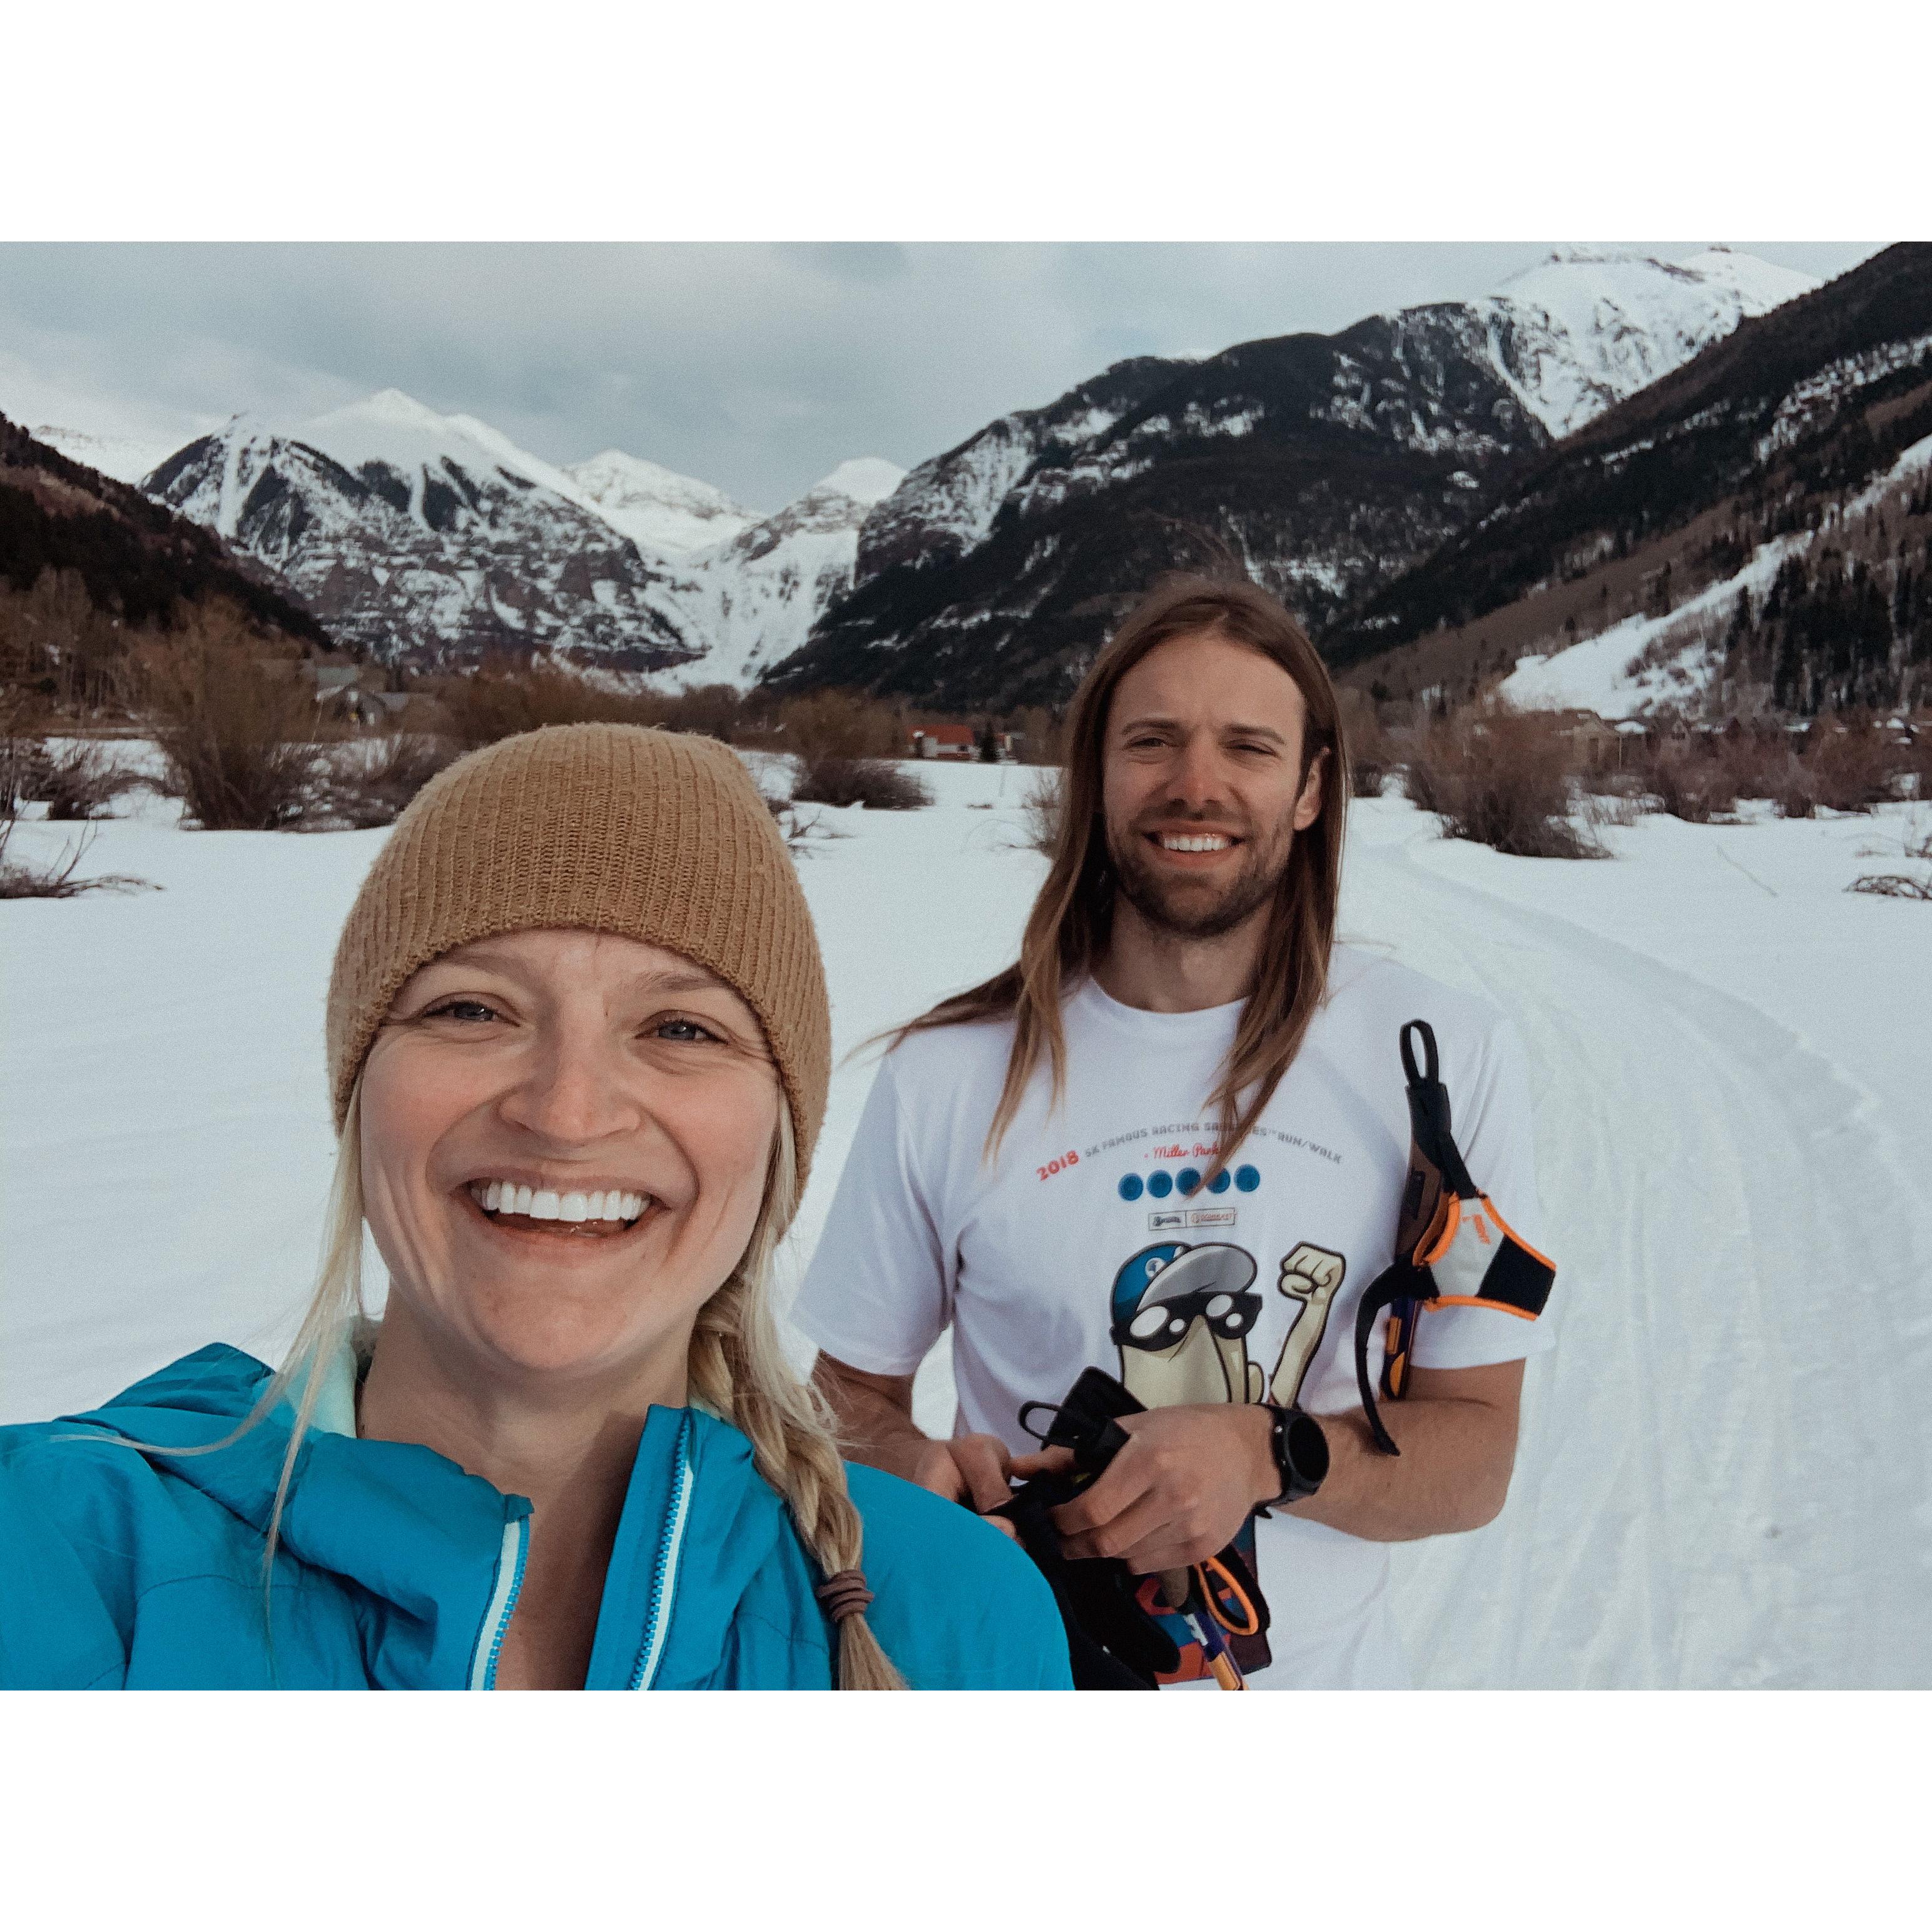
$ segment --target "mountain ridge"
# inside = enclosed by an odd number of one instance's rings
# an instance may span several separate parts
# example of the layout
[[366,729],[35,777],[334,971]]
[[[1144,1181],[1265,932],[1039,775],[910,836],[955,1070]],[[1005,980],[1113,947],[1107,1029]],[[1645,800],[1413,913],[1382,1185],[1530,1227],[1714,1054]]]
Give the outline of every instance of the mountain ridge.
[[336,641],[310,611],[248,573],[218,538],[130,485],[76,461],[0,415],[0,580],[22,592],[31,590],[45,571],[74,572],[96,609],[135,626],[171,623],[180,606],[218,596],[228,598],[262,628],[311,646],[332,650]]
[[[1718,694],[1804,712],[1827,704],[1910,702],[1932,677],[1932,491],[1923,478],[1932,458],[1932,244],[1897,244],[1820,287],[1755,319],[1581,429],[1526,470],[1471,529],[1388,586],[1322,640],[1336,669],[1396,694],[1418,695],[1504,675],[1514,695],[1593,693],[1613,710]],[[1622,652],[1630,660],[1582,677],[1583,664]],[[1587,644],[1593,656],[1565,664],[1568,652]]]
[[383,662],[446,667],[542,650],[585,654],[614,668],[648,671],[686,662],[699,654],[682,628],[664,566],[612,526],[571,480],[473,417],[442,416],[391,389],[281,432],[243,416],[178,450],[144,479],[142,488],[273,569],[337,634]]
[[[1606,397],[1810,278],[1726,253],[1692,268],[1622,250],[1535,264],[1515,294],[1418,305],[1336,332],[1258,338],[1192,362],[1149,358],[1117,366],[1039,410],[1012,412],[925,466],[867,521],[852,590],[830,608],[802,650],[765,674],[782,690],[841,682],[952,708],[1063,700],[1114,620],[1158,572],[1201,553],[1200,535],[1218,540],[1318,634],[1465,529],[1515,472]],[[1584,293],[1598,332],[1580,347],[1552,288]]]

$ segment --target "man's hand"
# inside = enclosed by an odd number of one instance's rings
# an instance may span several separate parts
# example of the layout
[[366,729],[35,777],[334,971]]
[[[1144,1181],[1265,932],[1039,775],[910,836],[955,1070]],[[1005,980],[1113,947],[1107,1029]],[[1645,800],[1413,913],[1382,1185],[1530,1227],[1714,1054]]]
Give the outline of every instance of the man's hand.
[[[1068,1558],[1118,1556],[1136,1574],[1178,1569],[1214,1555],[1232,1539],[1254,1508],[1276,1496],[1280,1484],[1270,1447],[1271,1418],[1260,1404],[1174,1406],[1118,1418],[1130,1439],[1106,1469],[1078,1497],[1052,1512]],[[1012,1459],[1010,1473],[1018,1478],[1070,1466],[1070,1452],[1054,1449]]]
[[982,1514],[1006,1502],[1012,1492],[1007,1477],[1012,1460],[1006,1444],[995,1436],[981,1433],[941,1440],[928,1440],[902,1448],[899,1473],[909,1480]]
[[[821,1353],[814,1366],[812,1378],[832,1406],[848,1454],[982,1514],[1006,1502],[1012,1494],[1007,1476],[1011,1460],[1005,1444],[996,1437],[983,1434],[941,1440],[928,1438],[911,1420],[913,1377],[864,1372]],[[992,1518],[992,1526],[1010,1537],[1017,1537],[1013,1526],[1004,1518]]]

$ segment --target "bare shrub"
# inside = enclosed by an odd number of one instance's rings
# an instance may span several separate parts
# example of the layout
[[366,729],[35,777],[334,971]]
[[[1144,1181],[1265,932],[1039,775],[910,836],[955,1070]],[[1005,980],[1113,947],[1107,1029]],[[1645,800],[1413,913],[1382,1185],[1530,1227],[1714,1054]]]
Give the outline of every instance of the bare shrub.
[[628,693],[609,689],[554,662],[515,664],[496,661],[469,675],[450,677],[436,694],[448,734],[468,749],[546,726],[602,722],[656,724],[662,723],[667,700],[662,694]]
[[802,770],[827,760],[873,760],[904,758],[908,740],[903,714],[896,708],[854,692],[830,688],[786,700],[778,708],[773,720],[775,746],[796,754]]
[[1628,828],[1640,824],[1642,814],[1641,797],[1630,790],[1586,790],[1580,799],[1581,816],[1585,824],[1595,831],[1609,827]]
[[669,697],[643,696],[640,711],[656,708],[656,717],[638,717],[635,722],[654,723],[672,730],[710,736],[726,743],[734,743],[752,727],[752,715],[757,707],[736,687],[724,682],[685,686]]
[[1025,706],[1010,713],[1006,722],[1016,736],[1016,760],[1020,764],[1036,766],[1058,766],[1061,762],[1063,728],[1061,721],[1043,706]]
[[115,701],[129,644],[136,633],[95,605],[80,570],[47,566],[27,590],[17,590],[0,574],[0,679],[10,688],[35,700],[40,710],[50,716],[94,712]]
[[1381,722],[1372,698],[1355,686],[1338,686],[1336,694],[1353,796],[1366,798],[1379,797],[1384,782],[1400,761],[1396,746]]
[[1932,873],[1922,877],[1904,874],[1863,874],[1846,889],[1860,893],[1932,902]]
[[838,806],[861,805],[874,810],[910,810],[932,804],[933,794],[920,779],[885,758],[824,755],[802,764],[793,791],[795,802]]
[[1932,727],[1920,725],[1903,746],[1898,746],[1902,789],[1918,802],[1932,801]]
[[1846,889],[1856,892],[1932,903],[1932,827],[1921,824],[1904,836],[1902,842],[1904,857],[1928,868],[1924,872],[1863,874]]
[[1789,794],[1796,761],[1786,734],[1780,729],[1744,728],[1720,734],[1713,748],[1738,798],[1778,801]]
[[1444,836],[1480,843],[1514,856],[1574,859],[1607,856],[1603,844],[1571,819],[1570,784],[1575,749],[1549,714],[1516,712],[1493,702],[1436,721],[1414,736],[1403,774],[1405,791],[1414,803],[1440,817]]
[[21,720],[28,707],[20,693],[0,689],[0,818],[12,819],[27,788],[28,766],[36,740],[21,734]]
[[426,784],[462,754],[465,748],[451,738],[400,732],[383,738],[355,740],[329,754],[318,809],[348,829],[368,829],[392,824]]
[[1059,767],[1043,768],[1036,773],[1020,800],[1021,835],[1018,844],[1019,849],[1030,850],[1050,858],[1057,850],[1064,807],[1064,772]]
[[97,742],[83,740],[68,742],[28,741],[17,752],[14,778],[14,796],[45,803],[46,819],[68,823],[103,817],[113,800],[137,782]]
[[817,846],[824,842],[849,837],[850,834],[826,822],[822,812],[806,813],[794,802],[766,796],[766,802],[777,823],[788,850],[795,860],[813,856]]
[[1908,765],[1908,752],[1868,722],[1856,718],[1839,728],[1836,724],[1814,726],[1802,763],[1803,786],[1816,806],[1843,812],[1863,813],[1895,797]]
[[756,734],[760,706],[730,684],[687,685],[673,692],[622,688],[555,660],[513,661],[496,658],[471,674],[450,676],[436,693],[443,730],[469,748],[544,727],[591,722],[624,723],[710,736],[726,742],[738,742]]
[[151,882],[126,874],[102,874],[82,879],[74,876],[92,839],[92,832],[85,830],[76,841],[54,859],[38,862],[10,857],[7,850],[17,822],[10,815],[0,817],[0,901],[33,898],[67,899],[90,892],[158,890]]
[[268,658],[237,614],[224,606],[204,610],[170,638],[145,644],[136,654],[133,673],[134,700],[163,756],[163,789],[180,798],[201,830],[266,831],[295,824],[313,805],[320,736],[314,696],[292,662]]
[[1655,745],[1640,769],[1648,790],[1656,798],[1661,812],[1690,824],[1706,824],[1735,812],[1738,795],[1737,780],[1731,764],[1715,746],[1695,737],[1664,739]]

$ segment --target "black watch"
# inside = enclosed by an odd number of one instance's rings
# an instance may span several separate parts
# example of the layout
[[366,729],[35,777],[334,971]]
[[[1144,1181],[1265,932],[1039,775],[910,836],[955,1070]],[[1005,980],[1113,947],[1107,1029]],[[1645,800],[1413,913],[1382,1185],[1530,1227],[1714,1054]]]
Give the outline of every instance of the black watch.
[[1271,1420],[1270,1448],[1282,1486],[1280,1493],[1271,1500],[1275,1504],[1292,1504],[1314,1495],[1319,1488],[1328,1471],[1330,1451],[1320,1422],[1298,1406],[1282,1406],[1266,1404]]

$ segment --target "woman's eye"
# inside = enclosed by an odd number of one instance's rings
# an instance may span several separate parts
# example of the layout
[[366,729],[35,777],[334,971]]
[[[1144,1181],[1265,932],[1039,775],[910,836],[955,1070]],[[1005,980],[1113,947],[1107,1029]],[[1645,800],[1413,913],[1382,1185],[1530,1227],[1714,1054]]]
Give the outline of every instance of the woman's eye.
[[654,1036],[679,1042],[715,1041],[718,1036],[709,1029],[690,1019],[675,1017],[657,1022],[652,1030]]
[[447,1000],[429,1010],[424,1016],[427,1018],[449,1018],[467,1022],[486,1022],[500,1017],[495,1010],[481,1000],[460,998]]

